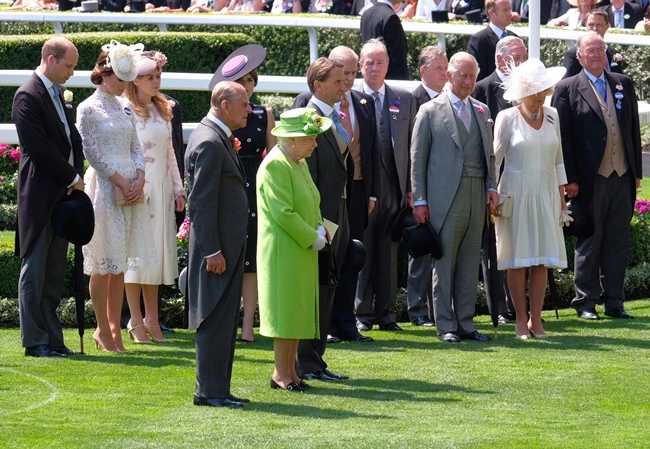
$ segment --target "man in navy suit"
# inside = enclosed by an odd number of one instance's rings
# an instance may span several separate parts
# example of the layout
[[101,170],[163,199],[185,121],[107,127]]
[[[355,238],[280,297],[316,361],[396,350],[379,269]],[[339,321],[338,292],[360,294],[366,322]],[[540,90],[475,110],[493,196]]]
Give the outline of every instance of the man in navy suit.
[[611,0],[611,4],[604,7],[604,11],[608,14],[609,23],[611,27],[622,29],[634,29],[636,25],[643,17],[643,12],[641,7],[637,4],[622,0]]
[[70,41],[62,37],[56,37],[47,41],[42,48],[40,65],[29,80],[18,89],[13,100],[12,117],[16,127],[22,152],[20,160],[18,180],[18,223],[16,253],[23,259],[18,289],[20,309],[20,322],[22,345],[25,349],[25,355],[39,357],[62,357],[74,354],[64,344],[61,324],[56,314],[63,288],[68,242],[53,233],[51,219],[56,204],[75,189],[84,191],[82,142],[75,125],[74,113],[71,106],[63,100],[62,85],[73,75],[78,59],[77,49]]
[[400,80],[410,80],[407,64],[407,55],[408,51],[406,37],[400,19],[395,12],[393,8],[393,4],[398,4],[402,0],[377,0],[376,4],[364,12],[361,18],[360,24],[362,37],[362,42],[365,43],[374,38],[381,38],[386,46],[390,63],[386,77],[387,79]]
[[606,46],[601,36],[593,31],[580,36],[577,42],[577,56],[584,69],[580,73],[557,84],[551,105],[557,109],[561,126],[563,154],[568,183],[564,189],[569,198],[580,197],[590,210],[594,224],[594,231],[591,237],[579,237],[575,246],[575,274],[574,279],[576,296],[571,303],[581,319],[596,320],[600,318],[595,308],[595,304],[604,303],[605,315],[616,318],[634,318],[623,309],[624,293],[624,279],[630,241],[630,225],[636,193],[642,177],[641,146],[637,100],[632,80],[627,76],[603,70],[606,59]]
[[485,5],[486,13],[489,19],[489,23],[487,27],[472,36],[469,41],[467,52],[474,56],[479,66],[479,71],[477,82],[493,73],[496,68],[494,59],[495,55],[496,45],[499,40],[507,36],[518,36],[505,28],[512,22],[512,15],[511,6],[509,0],[486,0]]

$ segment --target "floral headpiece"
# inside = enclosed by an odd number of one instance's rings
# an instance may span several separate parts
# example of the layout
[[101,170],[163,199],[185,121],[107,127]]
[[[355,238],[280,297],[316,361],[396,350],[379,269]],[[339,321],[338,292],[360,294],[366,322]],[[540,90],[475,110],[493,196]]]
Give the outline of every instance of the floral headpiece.
[[319,116],[315,109],[311,108],[297,108],[282,113],[280,117],[280,125],[272,129],[272,134],[279,137],[302,137],[316,135],[320,134],[328,130],[332,125],[331,119]]
[[144,45],[140,43],[127,46],[115,40],[111,40],[111,42],[102,46],[102,50],[108,52],[105,64],[105,67],[112,69],[116,76],[123,81],[131,81],[137,77],[137,67],[136,63],[144,49]]

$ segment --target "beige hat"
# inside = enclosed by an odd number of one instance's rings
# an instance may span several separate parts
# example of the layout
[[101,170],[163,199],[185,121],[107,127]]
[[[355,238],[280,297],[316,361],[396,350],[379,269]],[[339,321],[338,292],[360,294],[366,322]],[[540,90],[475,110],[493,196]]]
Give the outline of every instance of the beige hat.
[[138,75],[137,62],[145,46],[140,43],[127,46],[115,40],[111,40],[111,42],[102,46],[102,50],[108,52],[105,67],[110,68],[119,79],[126,82],[134,80]]
[[508,78],[501,86],[505,91],[503,96],[506,101],[516,101],[543,91],[557,84],[564,76],[566,72],[566,67],[552,67],[547,69],[539,59],[535,58],[531,58],[515,67],[511,65],[505,71]]

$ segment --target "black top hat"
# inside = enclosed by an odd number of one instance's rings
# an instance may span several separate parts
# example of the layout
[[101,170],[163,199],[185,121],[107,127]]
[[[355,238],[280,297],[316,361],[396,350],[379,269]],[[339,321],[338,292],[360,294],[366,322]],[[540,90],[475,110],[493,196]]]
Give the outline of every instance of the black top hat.
[[93,235],[95,222],[92,202],[86,193],[80,190],[74,189],[70,195],[66,195],[63,199],[56,204],[51,220],[53,230],[56,235],[65,239],[71,243],[77,245],[85,245],[90,241]]
[[366,260],[366,251],[363,243],[355,239],[350,239],[347,248],[342,268],[343,272],[358,273],[364,267]]
[[449,22],[448,10],[437,10],[435,11],[431,11],[431,14],[432,22],[437,23],[445,22]]
[[475,9],[473,10],[467,11],[465,14],[466,20],[470,23],[475,23],[480,24],[484,21],[483,20],[481,12],[481,9]]
[[594,225],[591,213],[587,205],[583,199],[578,196],[578,197],[573,198],[567,202],[568,209],[571,211],[571,217],[573,220],[567,227],[563,227],[564,235],[568,237],[573,235],[579,238],[588,238],[594,233]]
[[432,227],[429,221],[423,224],[419,224],[403,229],[402,234],[409,254],[414,258],[420,257],[428,254],[435,259],[440,259],[443,254],[442,247],[438,235]]
[[209,83],[209,90],[212,91],[217,83],[223,81],[236,81],[254,70],[262,64],[266,56],[266,50],[262,46],[254,44],[249,44],[239,48],[232,53],[223,61],[214,74]]

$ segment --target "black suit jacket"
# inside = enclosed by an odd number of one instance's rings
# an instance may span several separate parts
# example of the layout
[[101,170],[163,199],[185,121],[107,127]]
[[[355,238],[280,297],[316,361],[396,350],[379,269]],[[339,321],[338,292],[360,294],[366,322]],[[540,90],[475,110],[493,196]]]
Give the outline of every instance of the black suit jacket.
[[[12,119],[16,126],[21,150],[18,179],[18,224],[16,238],[16,254],[23,258],[41,233],[52,214],[56,203],[64,197],[68,186],[72,183],[77,175],[83,177],[83,164],[82,141],[75,125],[75,114],[73,108],[67,105],[63,107],[70,131],[70,141],[48,91],[36,72],[30,79],[18,89],[14,97],[12,109]],[[67,162],[72,150],[74,159],[74,168]]]
[[[171,126],[172,130],[172,143],[180,175],[182,180],[185,178],[185,166],[184,162],[185,150],[185,146],[183,142],[183,138],[182,117],[181,108],[177,100],[168,95],[163,94],[167,100],[173,101]],[[177,229],[181,224],[185,217],[185,211],[180,212],[175,212]]]
[[[630,17],[626,19],[624,17],[624,29],[634,29],[636,25],[643,17],[643,13],[642,9],[639,5],[635,3],[626,2],[624,5],[624,16],[627,15]],[[613,12],[611,4],[603,8],[607,13],[609,17],[609,22],[611,27],[615,27],[615,16]]]
[[[477,79],[479,81],[493,73],[496,69],[495,58],[495,50],[499,39],[489,25],[487,27],[472,36],[469,41],[467,52],[473,55],[476,59],[479,65],[480,70]],[[506,29],[507,35],[519,37],[516,34]]]
[[[349,179],[349,164],[346,164],[340,151],[333,129],[328,130],[317,137],[317,147],[310,157],[306,159],[314,183],[318,189],[321,196],[320,210],[323,217],[335,223],[340,223],[340,201]],[[323,115],[321,110],[310,102],[308,105],[315,108],[319,115]]]
[[401,22],[399,18],[391,6],[384,3],[379,3],[365,11],[361,18],[360,25],[363,44],[372,38],[382,38],[386,45],[389,57],[389,65],[386,79],[403,80],[410,80],[407,64],[407,56],[408,50],[406,38]]
[[411,92],[413,98],[415,102],[417,111],[425,103],[431,100],[431,98],[426,90],[421,83],[416,89]]
[[[582,67],[577,57],[577,45],[567,50],[563,58],[562,64],[567,70],[564,78],[572,77],[582,71]],[[613,72],[623,74],[623,61],[619,62],[615,61],[614,55],[619,52],[613,46],[607,46],[606,52],[610,67],[610,71]]]
[[[607,132],[597,98],[584,71],[575,76],[562,80],[556,86],[551,105],[557,109],[560,121],[564,162],[568,183],[579,183],[579,196],[590,202],[593,198],[593,184],[604,154]],[[642,178],[641,145],[637,101],[632,80],[624,75],[605,72],[606,79],[612,93],[622,92],[623,97],[620,101],[622,109],[616,109],[618,122],[622,133],[626,156],[632,176],[630,185],[633,202],[636,195],[634,178]]]
[[491,75],[485,78],[476,84],[475,88],[471,96],[477,100],[488,105],[492,119],[495,120],[498,113],[513,106],[510,102],[506,101],[503,97],[505,91],[501,87],[501,80],[496,71],[496,69]]

